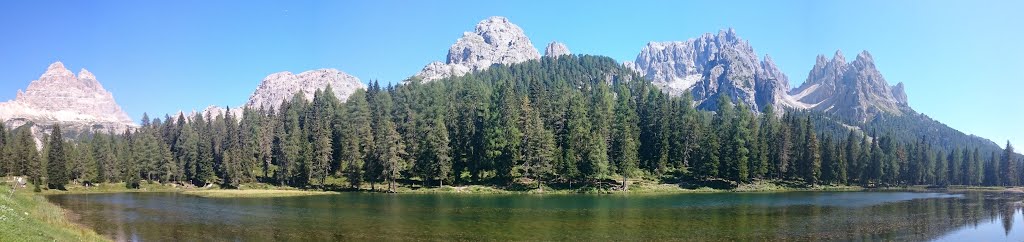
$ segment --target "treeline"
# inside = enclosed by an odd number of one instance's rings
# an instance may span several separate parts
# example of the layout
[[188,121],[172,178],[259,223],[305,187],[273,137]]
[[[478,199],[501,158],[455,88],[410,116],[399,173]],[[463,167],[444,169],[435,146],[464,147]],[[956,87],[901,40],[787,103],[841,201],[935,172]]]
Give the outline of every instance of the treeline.
[[716,112],[695,110],[691,95],[669,96],[609,58],[588,56],[567,56],[492,68],[478,73],[427,83],[412,79],[403,85],[382,87],[376,82],[341,102],[329,88],[315,93],[310,102],[300,92],[275,110],[244,110],[239,118],[228,112],[206,116],[201,113],[151,120],[145,116],[139,129],[117,135],[91,134],[72,142],[63,140],[57,127],[39,154],[28,128],[0,132],[3,155],[1,174],[30,176],[33,183],[59,188],[70,182],[124,182],[134,188],[143,180],[229,187],[258,182],[306,188],[337,189],[335,180],[353,188],[384,184],[393,192],[398,183],[418,183],[433,186],[474,184],[543,186],[548,183],[571,187],[587,186],[636,178],[664,181],[725,181],[735,184],[764,180],[784,180],[810,184],[855,184],[869,186],[892,186],[918,184],[1021,185],[1022,166],[1010,146],[1001,154],[934,146],[927,136],[907,142],[894,139],[889,134],[848,128],[841,135],[834,124],[819,113],[791,111],[781,115],[770,107],[759,114],[720,95]]

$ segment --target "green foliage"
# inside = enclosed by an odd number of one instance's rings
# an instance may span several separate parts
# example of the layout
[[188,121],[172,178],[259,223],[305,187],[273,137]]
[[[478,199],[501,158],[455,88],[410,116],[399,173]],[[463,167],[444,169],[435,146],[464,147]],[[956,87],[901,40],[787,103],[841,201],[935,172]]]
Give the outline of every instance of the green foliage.
[[54,125],[47,147],[47,185],[52,189],[59,189],[64,190],[65,185],[69,183],[70,178],[67,166],[69,155],[65,147],[65,142],[63,138],[61,129],[59,125]]
[[918,114],[853,121],[813,111],[777,110],[768,105],[760,114],[725,95],[701,102],[716,111],[697,110],[691,93],[670,95],[608,57],[566,56],[488,68],[468,75],[423,83],[414,78],[402,85],[382,87],[375,81],[340,102],[330,87],[316,91],[309,100],[301,91],[275,109],[203,114],[152,119],[145,115],[141,127],[121,134],[94,133],[74,142],[64,142],[59,131],[47,140],[45,164],[40,157],[28,125],[11,130],[0,125],[0,174],[27,175],[35,185],[44,180],[55,189],[71,182],[125,182],[127,187],[138,187],[142,180],[235,188],[254,181],[303,188],[337,189],[335,179],[355,189],[387,183],[387,191],[396,191],[399,183],[433,185],[492,185],[521,186],[525,182],[535,182],[538,188],[564,186],[593,190],[621,177],[624,190],[632,177],[658,178],[664,182],[723,183],[739,186],[762,183],[769,179],[812,186],[854,184],[869,186],[893,186],[923,184],[954,185],[1020,185],[1021,160],[1009,144],[1002,150],[953,130]]

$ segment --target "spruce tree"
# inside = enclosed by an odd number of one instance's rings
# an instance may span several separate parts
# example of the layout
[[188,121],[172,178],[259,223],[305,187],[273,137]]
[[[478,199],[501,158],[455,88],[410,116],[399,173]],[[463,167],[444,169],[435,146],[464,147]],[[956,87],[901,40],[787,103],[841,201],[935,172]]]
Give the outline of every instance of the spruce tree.
[[540,117],[539,112],[535,110],[531,103],[529,98],[524,98],[520,107],[521,114],[523,115],[523,137],[522,146],[523,162],[519,167],[520,173],[536,182],[539,190],[543,191],[543,179],[550,174],[553,161],[555,160],[554,153],[555,145],[553,133],[544,128],[544,124]]
[[1003,186],[1015,186],[1018,184],[1017,180],[1018,178],[1016,173],[1017,171],[1017,162],[1015,159],[1015,154],[1013,146],[1007,141],[1004,151],[1000,158],[1001,166],[1001,180]]
[[65,142],[63,138],[61,129],[59,125],[55,124],[52,130],[47,147],[47,183],[49,188],[54,189],[65,190],[65,185],[69,183],[69,178],[67,165],[68,161],[68,154],[65,147]]
[[371,127],[370,112],[366,98],[365,91],[361,90],[357,90],[354,94],[350,96],[346,103],[347,119],[346,125],[348,128],[343,131],[343,151],[344,170],[349,183],[354,188],[358,188],[363,180],[364,172],[363,168],[373,145],[373,135]]
[[638,168],[638,152],[639,128],[636,124],[639,122],[635,108],[635,104],[629,90],[624,87],[620,87],[618,93],[618,100],[614,110],[615,115],[612,132],[612,158],[618,166],[617,169],[622,178],[622,191],[628,190],[628,178],[636,173]]
[[515,93],[509,83],[503,82],[498,84],[495,95],[492,97],[493,101],[485,129],[486,143],[486,151],[488,159],[494,163],[495,171],[495,175],[504,182],[511,182],[515,175],[513,174],[515,163],[520,160],[521,154],[518,153],[521,139],[522,141],[522,132],[519,128],[518,121],[520,117],[519,102]]

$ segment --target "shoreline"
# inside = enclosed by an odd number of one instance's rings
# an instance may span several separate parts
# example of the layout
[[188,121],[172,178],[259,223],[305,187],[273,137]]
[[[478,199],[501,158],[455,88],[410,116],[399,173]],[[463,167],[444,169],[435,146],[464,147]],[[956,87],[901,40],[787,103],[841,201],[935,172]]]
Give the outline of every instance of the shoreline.
[[[871,188],[843,185],[821,185],[809,187],[785,186],[769,182],[756,182],[729,189],[720,189],[704,187],[694,188],[684,188],[679,184],[658,184],[639,182],[631,185],[628,191],[587,187],[572,189],[554,189],[547,186],[543,189],[513,190],[491,185],[468,185],[435,187],[399,186],[393,194],[456,194],[475,195],[498,194],[512,195],[516,194],[527,195],[574,195],[650,195],[673,194],[730,193],[771,193],[794,192],[848,192],[871,191],[943,192],[951,193],[976,191],[1024,193],[1024,188],[1016,187],[968,186],[954,186],[935,188],[921,185],[917,186]],[[371,190],[367,186],[356,189],[330,190],[314,189],[303,189],[258,183],[247,184],[235,189],[226,189],[215,187],[188,187],[171,184],[143,183],[139,189],[128,189],[121,183],[103,183],[92,187],[68,186],[67,190],[44,190],[38,195],[91,194],[151,192],[170,192],[208,198],[263,198],[325,195],[348,193],[390,193],[381,189]]]

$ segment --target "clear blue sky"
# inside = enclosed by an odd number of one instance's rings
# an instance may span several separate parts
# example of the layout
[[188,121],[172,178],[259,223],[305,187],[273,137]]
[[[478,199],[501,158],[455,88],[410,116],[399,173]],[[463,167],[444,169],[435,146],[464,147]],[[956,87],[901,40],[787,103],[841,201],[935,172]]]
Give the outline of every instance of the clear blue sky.
[[870,50],[889,83],[905,82],[911,107],[962,131],[988,138],[1002,144],[1008,139],[1024,145],[1024,94],[1024,1],[651,1],[622,1],[266,1],[2,1],[0,11],[0,100],[12,99],[17,91],[42,74],[49,63],[59,60],[75,72],[84,67],[92,71],[129,114],[138,120],[144,112],[163,114],[215,105],[242,105],[264,76],[279,71],[297,72],[319,68],[337,68],[368,81],[395,82],[412,75],[430,61],[444,60],[448,46],[480,20],[493,15],[506,16],[523,28],[539,49],[552,40],[564,41],[574,53],[607,55],[621,61],[633,60],[641,47],[649,41],[683,40],[732,26],[742,38],[749,40],[759,55],[770,54],[796,87],[804,81],[818,54],[830,55],[839,48],[851,59],[861,50]]

